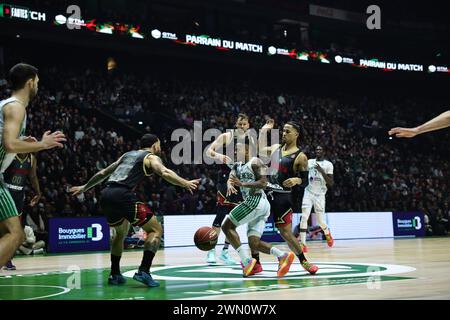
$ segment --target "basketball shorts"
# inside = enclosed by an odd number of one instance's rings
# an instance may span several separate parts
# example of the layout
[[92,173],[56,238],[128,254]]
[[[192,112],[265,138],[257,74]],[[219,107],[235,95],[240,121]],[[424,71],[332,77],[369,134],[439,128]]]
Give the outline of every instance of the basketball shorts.
[[126,219],[134,226],[142,226],[151,219],[154,215],[148,205],[139,201],[136,194],[132,190],[125,187],[117,186],[108,186],[101,191],[100,205],[101,212],[105,215],[110,226],[116,226],[121,224]]
[[282,227],[292,223],[292,216],[293,212],[292,205],[292,197],[291,193],[287,193],[275,192],[273,191],[268,193],[268,197],[271,207],[271,213],[275,223],[276,227]]
[[266,197],[264,193],[250,196],[244,201],[240,204],[231,210],[229,217],[233,224],[238,227],[242,225],[247,224],[247,235],[261,237],[264,231],[265,225],[268,218],[270,214],[270,204]]
[[305,190],[302,202],[302,213],[304,213],[309,215],[311,212],[313,206],[314,208],[314,212],[317,214],[323,214],[325,211],[325,195],[323,194],[316,194],[311,192],[307,190]]
[[227,187],[226,189],[226,184],[218,184],[217,197],[216,216],[213,222],[213,226],[220,228],[225,218],[230,212],[234,207],[236,207],[239,203],[243,201],[242,195],[238,189],[238,194],[229,195],[231,196],[226,197]]
[[16,206],[12,197],[8,189],[1,183],[0,184],[0,221],[4,221],[5,220],[16,216],[20,216],[20,215],[17,210]]

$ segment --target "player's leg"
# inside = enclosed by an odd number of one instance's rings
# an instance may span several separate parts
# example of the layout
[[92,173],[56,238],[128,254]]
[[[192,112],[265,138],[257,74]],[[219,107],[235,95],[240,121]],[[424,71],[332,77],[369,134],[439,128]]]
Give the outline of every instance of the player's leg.
[[[23,191],[19,192],[12,192],[8,190],[13,200],[20,218],[22,226],[23,227],[22,221],[23,215],[23,210],[25,197],[25,193]],[[17,270],[16,266],[13,264],[12,257],[5,265],[4,270],[7,270],[12,271]],[[23,252],[21,248],[25,249],[22,244],[21,244],[18,249],[19,251]],[[33,253],[34,255],[34,250],[32,249],[27,249],[30,250],[27,254],[27,255]]]
[[110,275],[108,279],[108,283],[112,285],[116,285],[123,284],[126,282],[125,278],[121,275],[120,268],[120,261],[122,256],[124,240],[129,231],[130,223],[126,219],[122,219],[122,220],[113,226],[115,232],[115,236],[111,242],[111,253],[110,257],[111,263],[111,268]]
[[328,247],[332,247],[334,243],[334,239],[332,238],[331,233],[326,222],[325,217],[325,195],[320,195],[322,196],[317,196],[314,200],[314,205],[315,213],[317,216],[318,223],[323,231],[327,241]]
[[308,248],[306,245],[306,234],[308,227],[308,220],[311,213],[312,208],[313,204],[312,196],[309,192],[305,190],[304,195],[302,202],[302,215],[300,223],[300,241],[302,246],[302,250],[304,253],[308,252]]
[[0,267],[5,265],[13,256],[17,249],[23,242],[25,238],[24,232],[21,223],[20,218],[13,200],[8,190],[2,186],[0,186],[0,261]]
[[159,282],[153,280],[150,271],[151,266],[156,253],[160,246],[163,233],[163,228],[151,211],[147,205],[143,203],[139,203],[138,210],[140,213],[138,216],[141,221],[136,224],[141,226],[143,230],[147,233],[147,237],[144,243],[144,251],[142,260],[138,270],[132,279],[134,279],[145,284],[150,287],[156,287],[160,285]]

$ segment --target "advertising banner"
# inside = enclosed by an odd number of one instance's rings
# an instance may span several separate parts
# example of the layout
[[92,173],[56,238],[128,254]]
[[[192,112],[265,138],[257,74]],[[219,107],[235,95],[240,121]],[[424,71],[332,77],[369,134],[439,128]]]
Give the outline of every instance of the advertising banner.
[[91,217],[87,218],[49,218],[49,251],[54,253],[59,252],[92,251],[96,251],[109,250],[110,230],[105,217]]
[[425,237],[425,231],[424,214],[419,212],[393,212],[392,217],[393,220],[394,236],[408,236]]

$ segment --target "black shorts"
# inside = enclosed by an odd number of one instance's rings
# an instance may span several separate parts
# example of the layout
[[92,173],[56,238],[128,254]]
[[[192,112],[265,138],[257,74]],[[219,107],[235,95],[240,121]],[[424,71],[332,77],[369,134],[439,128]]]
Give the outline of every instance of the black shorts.
[[216,227],[220,228],[225,218],[231,211],[234,207],[235,206],[219,205],[218,205],[216,209],[216,216],[213,222],[213,227]]
[[267,192],[268,198],[271,208],[271,213],[275,223],[275,225],[280,226],[284,226],[292,223],[292,215],[293,211],[292,206],[292,193],[271,192]]
[[126,219],[134,226],[141,226],[151,219],[154,215],[148,205],[138,200],[136,193],[128,188],[119,186],[107,186],[101,193],[100,204],[101,212],[105,215],[110,226],[116,226],[121,224]]
[[237,188],[238,192],[237,194],[232,194],[228,196],[226,196],[227,191],[227,187],[226,183],[222,183],[217,185],[217,206],[229,206],[234,207],[238,205],[239,203],[243,201],[242,195],[239,189],[240,188]]
[[17,211],[19,214],[20,216],[23,212],[23,210],[25,198],[25,192],[23,191],[15,191],[11,189],[7,189],[9,190],[15,204]]

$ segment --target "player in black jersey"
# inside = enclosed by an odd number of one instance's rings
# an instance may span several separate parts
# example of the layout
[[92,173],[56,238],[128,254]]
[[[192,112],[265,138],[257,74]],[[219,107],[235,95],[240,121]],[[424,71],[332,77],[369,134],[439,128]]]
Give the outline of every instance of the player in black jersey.
[[[235,130],[226,132],[218,136],[214,142],[209,147],[206,152],[208,156],[221,162],[216,183],[217,189],[216,216],[213,222],[213,227],[218,235],[220,232],[222,223],[229,212],[242,201],[242,196],[239,191],[235,194],[227,196],[227,182],[231,167],[234,161],[230,156],[218,152],[219,149],[224,148],[233,142],[235,147],[239,139],[245,140],[245,134],[248,130],[250,128],[248,115],[240,113],[237,118]],[[225,243],[221,254],[220,259],[227,264],[236,264],[236,262],[229,254],[228,249],[230,244],[226,238]],[[215,247],[207,253],[207,263],[216,263],[216,258]]]
[[[283,126],[282,139],[282,144],[275,144],[264,148],[265,140],[260,138],[260,153],[271,156],[271,165],[268,177],[269,181],[266,190],[271,207],[271,213],[274,219],[275,225],[280,231],[281,235],[288,245],[291,250],[296,254],[303,268],[312,274],[317,273],[318,267],[308,262],[303,252],[301,245],[293,234],[292,229],[292,221],[293,205],[300,201],[293,196],[295,192],[294,187],[307,183],[307,172],[308,160],[305,154],[298,149],[297,141],[301,131],[300,125],[294,121],[290,121]],[[257,264],[253,270],[256,273],[263,271],[261,265]]]
[[[18,211],[19,215],[22,215],[23,211],[25,197],[25,193],[24,189],[27,179],[30,179],[35,195],[32,199],[30,204],[32,207],[38,203],[41,197],[41,193],[36,171],[37,167],[36,157],[30,153],[25,154],[17,154],[9,166],[5,171],[3,175],[4,186],[6,186],[10,193]],[[10,270],[17,270],[11,260],[5,265],[5,269]]]
[[130,225],[139,226],[148,234],[145,241],[143,258],[140,266],[133,279],[143,283],[150,287],[160,286],[158,282],[154,281],[150,274],[150,268],[154,257],[159,247],[162,234],[162,227],[146,204],[139,201],[134,191],[138,184],[153,173],[160,176],[169,183],[183,187],[192,193],[197,187],[200,180],[187,180],[180,177],[173,171],[165,167],[159,157],[161,149],[159,140],[154,134],[146,134],[141,138],[140,145],[141,149],[127,152],[111,165],[95,174],[85,185],[70,188],[73,195],[85,192],[107,179],[106,187],[101,192],[100,206],[102,211],[106,216],[109,224],[115,229],[116,235],[112,242],[111,251],[111,273],[108,280],[109,284],[116,285],[125,283],[125,279],[120,272],[120,260],[122,255],[124,238],[128,232]]

